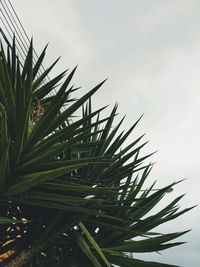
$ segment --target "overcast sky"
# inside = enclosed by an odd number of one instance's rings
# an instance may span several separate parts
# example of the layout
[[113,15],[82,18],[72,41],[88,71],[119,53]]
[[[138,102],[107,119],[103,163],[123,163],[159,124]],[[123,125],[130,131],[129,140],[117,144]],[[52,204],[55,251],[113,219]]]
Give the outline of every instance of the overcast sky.
[[[123,128],[128,128],[145,111],[145,115],[137,130],[136,135],[146,132],[146,138],[151,140],[146,149],[148,152],[159,150],[152,160],[157,162],[149,179],[158,180],[158,187],[183,178],[188,178],[186,181],[176,187],[174,192],[167,197],[171,199],[179,194],[186,193],[185,199],[181,202],[182,207],[199,204],[200,172],[199,164],[200,154],[200,13],[200,0],[195,0],[145,0],[103,0],[99,1],[95,0],[37,0],[33,1],[20,0],[12,2],[29,36],[33,35],[35,47],[38,53],[49,42],[46,64],[48,64],[61,54],[62,58],[55,71],[60,72],[69,67],[73,68],[76,64],[80,64],[74,80],[76,84],[83,86],[82,93],[94,86],[108,76],[107,84],[94,96],[94,102],[97,107],[107,104],[113,105],[118,100],[120,115],[128,114]],[[200,218],[200,211],[198,207],[177,220],[161,228],[162,232],[192,229],[194,230],[180,239],[189,242],[182,246],[162,252],[162,256],[155,254],[148,256],[140,255],[140,258],[146,258],[163,262],[179,264],[185,267],[200,267],[200,232],[199,228]]]

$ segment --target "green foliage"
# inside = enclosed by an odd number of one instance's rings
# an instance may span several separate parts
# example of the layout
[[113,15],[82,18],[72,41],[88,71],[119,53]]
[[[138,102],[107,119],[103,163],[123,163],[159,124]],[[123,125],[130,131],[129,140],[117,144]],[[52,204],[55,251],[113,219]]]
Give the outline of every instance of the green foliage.
[[[25,251],[30,251],[31,255],[24,266],[55,266],[110,267],[116,265],[125,267],[134,266],[173,266],[165,264],[142,261],[134,258],[130,255],[135,252],[144,252],[161,251],[182,243],[172,241],[187,232],[180,232],[165,234],[151,232],[155,227],[174,219],[191,209],[189,208],[180,211],[177,204],[182,196],[175,199],[162,210],[149,214],[176,182],[158,190],[153,190],[153,185],[149,188],[143,189],[144,184],[152,168],[151,164],[145,165],[144,161],[152,154],[140,157],[140,151],[147,142],[141,143],[142,136],[128,145],[124,144],[135,128],[140,119],[126,132],[119,132],[123,119],[113,128],[113,123],[118,111],[116,104],[108,117],[100,118],[104,107],[93,112],[91,106],[91,96],[103,85],[104,81],[77,100],[71,98],[71,94],[77,89],[70,85],[76,69],[62,73],[48,82],[44,80],[57,61],[52,64],[42,75],[38,74],[45,55],[46,47],[34,66],[32,62],[32,41],[23,68],[20,64],[16,52],[14,39],[12,49],[8,48],[6,54],[1,46],[0,64],[0,217],[1,230],[0,235],[0,255],[8,251],[13,253],[2,262],[5,265],[18,257]],[[82,108],[82,117],[71,120],[77,111]],[[57,92],[54,96],[48,95],[56,88]]]

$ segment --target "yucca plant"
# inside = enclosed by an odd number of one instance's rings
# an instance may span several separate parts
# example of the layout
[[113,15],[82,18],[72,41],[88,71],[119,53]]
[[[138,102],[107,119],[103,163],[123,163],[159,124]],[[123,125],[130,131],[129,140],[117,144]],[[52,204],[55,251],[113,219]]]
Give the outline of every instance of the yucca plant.
[[[30,266],[105,267],[117,266],[126,267],[133,266],[140,267],[147,266],[158,267],[171,265],[140,260],[134,257],[134,253],[160,251],[183,243],[181,242],[170,242],[187,232],[179,232],[163,234],[151,230],[158,226],[174,219],[192,208],[187,208],[180,211],[178,203],[182,196],[178,197],[161,210],[149,213],[161,200],[165,195],[177,182],[155,191],[153,185],[148,188],[142,187],[152,169],[152,164],[143,164],[150,155],[140,157],[140,151],[147,142],[141,143],[142,136],[127,145],[123,144],[135,128],[140,119],[127,131],[119,131],[123,119],[113,128],[113,122],[117,114],[117,105],[115,105],[110,115],[102,118],[102,111],[105,107],[92,112],[91,103],[91,97],[100,88],[104,82],[100,83],[90,91],[78,99],[73,99],[71,95],[77,88],[70,85],[76,68],[69,73],[64,72],[49,81],[45,81],[47,76],[57,61],[41,74],[39,72],[45,55],[46,47],[33,65],[33,50],[31,42],[24,66],[21,66],[16,51],[14,38],[12,48],[7,47],[7,52],[1,45],[0,64],[0,228],[0,257],[2,266]],[[74,116],[79,109],[82,109],[82,116],[75,118]],[[57,93],[49,95],[56,87]]]

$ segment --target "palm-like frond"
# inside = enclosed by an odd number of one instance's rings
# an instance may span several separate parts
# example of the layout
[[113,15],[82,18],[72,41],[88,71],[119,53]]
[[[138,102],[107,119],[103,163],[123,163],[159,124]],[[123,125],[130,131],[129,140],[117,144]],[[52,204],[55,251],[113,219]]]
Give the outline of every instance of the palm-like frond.
[[[140,119],[126,132],[118,133],[123,119],[113,128],[113,123],[118,111],[116,104],[108,117],[101,119],[101,113],[104,108],[92,112],[91,101],[92,95],[103,85],[104,81],[77,100],[71,98],[71,94],[76,90],[71,84],[76,68],[68,74],[64,72],[46,83],[45,79],[57,61],[52,64],[42,75],[38,74],[45,55],[46,47],[34,66],[32,62],[32,41],[24,65],[22,69],[16,53],[14,39],[12,49],[8,48],[6,56],[1,46],[0,63],[0,191],[0,222],[1,226],[0,239],[0,256],[8,252],[10,256],[3,260],[3,265],[26,266],[114,266],[114,264],[125,267],[134,266],[171,266],[164,264],[146,262],[132,258],[126,253],[159,251],[181,244],[181,242],[170,242],[187,232],[164,234],[151,232],[155,227],[173,219],[187,212],[190,208],[179,211],[177,204],[182,196],[175,199],[162,210],[157,212],[153,215],[147,215],[161,200],[175,183],[153,192],[153,186],[146,190],[142,189],[152,167],[143,163],[150,155],[140,157],[140,151],[147,142],[141,143],[142,136],[125,146],[125,142],[136,126]],[[72,121],[72,117],[82,107],[82,117]],[[57,95],[48,94],[57,86]],[[61,109],[67,102],[67,108]],[[134,239],[140,236],[140,240]]]

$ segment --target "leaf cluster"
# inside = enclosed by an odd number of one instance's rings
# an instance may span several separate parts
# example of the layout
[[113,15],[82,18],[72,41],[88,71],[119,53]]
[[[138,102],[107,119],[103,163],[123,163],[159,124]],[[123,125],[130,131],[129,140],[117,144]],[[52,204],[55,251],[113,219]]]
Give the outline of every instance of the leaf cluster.
[[[0,222],[1,227],[0,236],[0,255],[10,252],[8,257],[1,263],[5,266],[21,255],[25,250],[30,252],[25,266],[56,266],[109,267],[117,265],[125,267],[134,266],[173,266],[165,264],[143,261],[132,257],[132,253],[160,251],[183,243],[172,241],[187,232],[179,232],[164,234],[151,231],[158,226],[176,218],[189,210],[189,208],[180,211],[178,204],[182,196],[178,197],[161,210],[148,215],[176,183],[171,184],[158,190],[154,190],[154,184],[149,188],[144,189],[144,185],[153,165],[144,163],[151,154],[142,157],[140,152],[146,142],[141,143],[143,135],[126,146],[127,140],[134,130],[140,119],[127,131],[121,131],[120,127],[124,118],[114,127],[114,120],[117,114],[117,104],[112,110],[110,115],[102,117],[102,112],[105,107],[92,111],[91,98],[96,91],[104,84],[105,80],[77,100],[72,97],[72,93],[78,89],[71,85],[76,68],[71,71],[65,71],[47,82],[46,77],[54,66],[57,60],[43,73],[39,74],[45,54],[46,46],[34,65],[32,41],[23,67],[21,65],[16,53],[15,38],[12,47],[6,50],[1,45],[0,58]],[[74,119],[75,114],[82,108],[82,116]],[[57,94],[51,94],[56,88]]]

